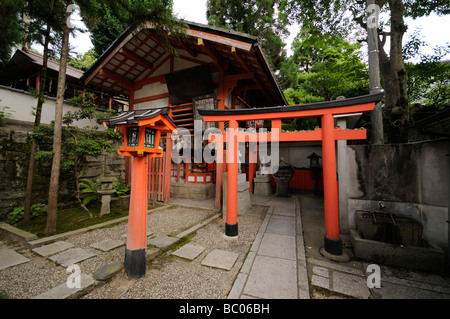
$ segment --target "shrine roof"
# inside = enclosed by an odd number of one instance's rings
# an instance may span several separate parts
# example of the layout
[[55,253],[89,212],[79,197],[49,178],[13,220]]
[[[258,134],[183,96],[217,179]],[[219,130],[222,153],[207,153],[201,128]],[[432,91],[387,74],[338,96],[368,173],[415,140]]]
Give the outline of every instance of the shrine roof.
[[153,118],[159,115],[166,115],[166,117],[176,128],[176,126],[173,122],[168,115],[169,114],[169,110],[168,106],[163,108],[149,109],[126,111],[121,113],[115,117],[104,119],[99,119],[98,122],[103,123],[110,127],[111,126],[134,125],[138,125],[139,121]]
[[[247,34],[186,21],[182,21],[186,26],[186,37],[182,40],[169,36],[168,41],[175,51],[174,57],[193,64],[209,65],[213,68],[223,67],[227,69],[225,76],[229,76],[247,74],[252,76],[241,80],[247,87],[247,95],[251,94],[260,97],[256,105],[280,105],[288,103],[285,96],[256,37]],[[171,55],[166,49],[164,44],[150,22],[135,30],[131,28],[126,29],[84,74],[81,79],[84,83],[127,96],[134,90],[141,87],[143,83],[147,83],[150,75],[161,73]],[[207,62],[210,58],[214,62]]]

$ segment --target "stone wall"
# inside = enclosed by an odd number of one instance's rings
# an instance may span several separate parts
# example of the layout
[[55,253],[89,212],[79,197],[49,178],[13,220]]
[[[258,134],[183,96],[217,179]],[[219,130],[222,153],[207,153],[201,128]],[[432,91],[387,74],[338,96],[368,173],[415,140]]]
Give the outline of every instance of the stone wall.
[[[385,145],[360,145],[347,147],[348,179],[348,221],[351,229],[355,229],[354,211],[358,209],[367,210],[381,210],[398,214],[408,215],[421,222],[424,228],[423,238],[438,244],[442,249],[447,249],[448,215],[449,195],[449,165],[450,141],[430,141],[417,143]],[[386,207],[381,209],[380,203]]]
[[[27,174],[29,162],[29,155],[31,143],[29,139],[29,133],[32,129],[30,123],[21,123],[8,121],[5,126],[0,127],[0,221],[5,219],[7,214],[16,207],[23,206],[25,194]],[[106,172],[111,171],[118,175],[124,176],[125,166],[123,157],[114,152],[105,154],[89,160],[89,167],[84,176],[87,178],[94,179],[98,176]],[[52,163],[37,161],[36,171],[33,187],[33,203],[47,203],[49,179]],[[62,174],[60,178],[60,198],[59,202],[62,207],[74,205],[74,192],[75,186],[72,175]],[[114,147],[118,148],[119,144]]]

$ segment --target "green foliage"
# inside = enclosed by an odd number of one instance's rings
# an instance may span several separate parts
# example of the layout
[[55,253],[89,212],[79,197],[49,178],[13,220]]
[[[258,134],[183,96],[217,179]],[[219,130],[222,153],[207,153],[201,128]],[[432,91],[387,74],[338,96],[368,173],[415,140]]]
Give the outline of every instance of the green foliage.
[[294,53],[288,60],[282,68],[289,69],[292,75],[292,78],[285,78],[286,86],[291,88],[285,91],[286,96],[290,104],[301,104],[332,100],[342,95],[348,97],[357,96],[367,93],[368,83],[368,73],[366,65],[360,59],[360,43],[352,44],[341,37],[330,34],[323,34],[303,28],[293,43]]
[[443,15],[450,14],[450,2],[447,0],[404,0],[405,16],[411,17],[415,19],[416,18],[429,15],[433,12],[438,13],[436,14]]
[[114,183],[112,187],[116,190],[116,193],[114,193],[118,196],[128,195],[130,192],[131,188],[131,184],[125,184],[125,179],[121,176],[120,175],[118,183]]
[[173,35],[179,35],[176,27],[180,24],[174,20],[172,14],[172,0],[143,0],[113,1],[92,0],[92,10],[94,11],[93,18],[87,24],[91,34],[91,40],[93,44],[96,55],[100,55],[116,40],[118,36],[128,28],[134,29],[141,24],[150,21],[156,24],[156,30],[162,41],[168,44],[167,33],[163,31],[163,26],[169,29]]
[[77,54],[75,58],[70,58],[67,63],[69,65],[79,69],[87,70],[91,65],[95,63],[97,56],[93,49],[89,49],[86,53],[82,54]]
[[[120,138],[119,134],[111,130],[104,132],[98,131],[99,127],[96,123],[97,115],[95,111],[94,95],[86,92],[85,96],[80,95],[70,100],[69,103],[78,108],[73,112],[68,112],[63,116],[62,145],[61,167],[62,173],[67,173],[72,174],[77,190],[77,197],[82,205],[80,194],[89,194],[83,201],[89,203],[98,198],[96,192],[91,191],[95,185],[84,181],[80,184],[80,178],[86,170],[88,166],[88,161],[90,157],[97,157],[106,152],[112,152],[115,150],[110,143],[114,140]],[[36,159],[38,160],[51,162],[53,155],[53,126],[39,125],[31,135],[32,140],[38,144],[39,150],[36,154]],[[95,125],[81,129],[72,125],[75,121],[88,119]],[[100,115],[103,119],[104,114]],[[84,189],[80,190],[83,185]]]
[[286,57],[285,44],[282,39],[289,34],[287,27],[287,20],[285,15],[280,10],[278,15],[277,10],[280,0],[251,0],[247,1],[233,0],[207,0],[207,12],[208,24],[249,34],[258,38],[271,66],[275,70],[279,70]]
[[428,44],[420,38],[420,33],[416,30],[403,47],[403,56],[404,60],[418,59],[420,62],[408,62],[404,64],[408,74],[407,82],[408,84],[408,95],[411,103],[419,103],[432,106],[439,108],[449,104],[450,102],[450,63],[442,60],[450,51],[450,45],[439,47],[435,47],[432,54],[422,54],[420,50]]
[[83,205],[87,206],[89,203],[97,201],[99,198],[99,196],[97,192],[100,188],[100,184],[95,182],[88,179],[80,179],[80,187],[82,187],[81,194],[82,194],[86,195],[83,200]]
[[[24,206],[19,206],[21,207],[17,207],[7,215],[10,224],[12,225],[16,224],[23,219],[24,213]],[[45,215],[47,211],[46,205],[42,204],[35,204],[31,206],[31,217],[33,218]]]
[[23,8],[25,1],[23,0],[2,0],[0,3],[0,30],[3,30],[0,33],[0,69],[6,65],[10,58],[12,49],[21,42],[23,38],[23,34],[21,28],[19,17],[21,8]]
[[12,113],[11,108],[7,106],[0,106],[0,126],[4,125],[3,124],[4,119],[9,117]]

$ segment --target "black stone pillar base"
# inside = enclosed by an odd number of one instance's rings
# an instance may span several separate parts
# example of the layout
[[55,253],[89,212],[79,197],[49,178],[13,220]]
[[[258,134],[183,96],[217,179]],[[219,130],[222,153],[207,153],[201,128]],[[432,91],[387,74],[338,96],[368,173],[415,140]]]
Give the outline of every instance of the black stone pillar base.
[[131,250],[125,249],[125,261],[124,263],[125,273],[129,278],[140,278],[144,276],[146,272],[146,253],[145,248],[135,250]]
[[225,235],[231,237],[239,236],[238,235],[238,223],[234,224],[230,224],[232,225],[226,223],[225,226]]
[[326,252],[333,255],[341,255],[343,254],[342,241],[339,237],[339,239],[333,239],[327,238],[326,236],[324,237],[325,247],[324,247]]

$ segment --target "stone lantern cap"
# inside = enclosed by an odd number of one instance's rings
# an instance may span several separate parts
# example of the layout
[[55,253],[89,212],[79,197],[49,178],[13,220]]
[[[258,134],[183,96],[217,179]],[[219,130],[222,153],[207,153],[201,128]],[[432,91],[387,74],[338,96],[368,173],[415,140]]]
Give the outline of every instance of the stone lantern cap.
[[101,184],[101,187],[99,191],[98,189],[98,193],[103,195],[103,194],[107,195],[112,194],[116,192],[116,190],[112,188],[113,183],[117,181],[117,178],[114,176],[107,176],[101,175],[101,176],[97,178],[97,182]]

